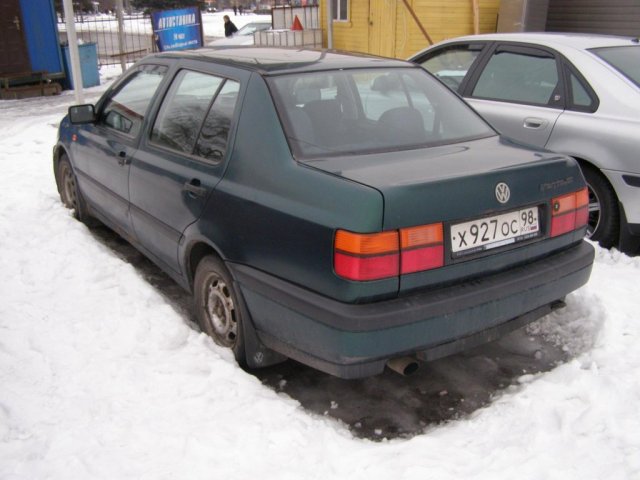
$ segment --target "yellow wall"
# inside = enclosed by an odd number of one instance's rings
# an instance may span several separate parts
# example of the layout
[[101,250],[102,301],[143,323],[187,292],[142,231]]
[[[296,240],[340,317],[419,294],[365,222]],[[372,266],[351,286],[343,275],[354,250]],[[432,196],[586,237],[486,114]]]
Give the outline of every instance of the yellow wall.
[[[333,22],[333,45],[335,49],[394,56],[398,58],[405,58],[428,46],[428,42],[419,28],[402,0],[350,0],[349,20],[345,22]],[[434,43],[446,39],[464,35],[473,34],[473,0],[408,0],[408,4],[411,6]],[[395,23],[395,38],[381,39],[370,41],[369,36],[379,34],[375,25],[370,26],[369,8],[379,8],[383,1],[387,11],[391,5],[391,18],[387,19]],[[480,33],[495,32],[500,0],[479,0]],[[321,0],[321,20],[324,37],[324,43],[326,47],[326,0]]]
[[[368,52],[368,29],[369,0],[350,0],[349,21],[333,21],[333,46],[335,49],[359,52]],[[321,1],[321,20],[323,31],[323,44],[327,46],[327,40],[326,1]]]

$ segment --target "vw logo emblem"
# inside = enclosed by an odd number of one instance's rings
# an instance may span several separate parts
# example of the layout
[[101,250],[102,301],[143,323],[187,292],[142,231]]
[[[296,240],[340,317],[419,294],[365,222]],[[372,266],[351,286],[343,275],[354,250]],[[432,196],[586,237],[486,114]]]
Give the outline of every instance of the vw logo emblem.
[[508,184],[501,182],[497,184],[495,190],[495,194],[498,201],[503,204],[507,203],[510,198],[510,190]]

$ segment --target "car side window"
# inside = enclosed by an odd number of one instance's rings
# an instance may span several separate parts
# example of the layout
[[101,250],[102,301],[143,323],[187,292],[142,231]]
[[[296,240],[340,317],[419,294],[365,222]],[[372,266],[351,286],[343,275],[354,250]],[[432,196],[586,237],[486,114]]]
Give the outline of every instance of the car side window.
[[419,64],[426,70],[440,79],[443,83],[455,91],[459,91],[459,88],[467,73],[481,52],[483,47],[473,47],[469,45],[457,45],[439,52],[423,61]]
[[508,51],[500,49],[494,52],[480,75],[471,95],[475,98],[479,98],[545,106],[555,105],[561,98],[558,92],[559,82],[559,76],[555,58],[543,51],[539,53],[521,51]]
[[231,80],[226,80],[215,99],[204,122],[196,145],[195,154],[204,158],[215,161],[221,160],[225,154],[232,121],[240,87],[238,82]]
[[167,70],[165,66],[147,66],[130,76],[124,84],[114,95],[105,102],[100,115],[100,123],[108,127],[135,138],[139,132],[147,110]]
[[151,143],[187,154],[194,154],[214,161],[222,159],[225,153],[228,135],[239,90],[239,82],[208,74],[183,69],[176,76],[165,98],[154,123],[151,133]]
[[199,131],[208,109],[217,91],[225,79],[215,76],[193,71],[181,70],[173,81],[158,113],[151,132],[151,141],[155,144],[190,154],[193,150]]
[[589,106],[591,103],[591,99],[589,95],[584,87],[580,82],[575,75],[571,75],[570,80],[571,78],[572,103],[579,106]]
[[567,65],[565,65],[566,77],[568,80],[569,97],[568,108],[579,111],[594,112],[597,107],[597,98],[586,82],[582,79]]

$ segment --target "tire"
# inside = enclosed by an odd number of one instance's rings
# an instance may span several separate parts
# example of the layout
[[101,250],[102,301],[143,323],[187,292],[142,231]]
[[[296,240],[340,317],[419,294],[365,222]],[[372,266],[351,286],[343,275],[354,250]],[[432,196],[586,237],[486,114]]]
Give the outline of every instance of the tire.
[[75,218],[89,226],[94,226],[94,221],[89,214],[83,199],[77,185],[77,180],[72,168],[69,160],[66,154],[62,154],[58,162],[56,173],[56,178],[58,189],[62,203],[68,208],[72,210]]
[[203,258],[197,266],[194,282],[194,304],[197,320],[202,330],[212,337],[216,344],[231,349],[239,365],[243,368],[247,367],[242,314],[243,309],[242,300],[236,292],[230,273],[218,257],[210,255]]
[[610,248],[618,245],[620,222],[620,215],[618,205],[618,200],[615,193],[609,183],[603,175],[591,166],[583,166],[583,173],[585,177],[589,191],[589,214],[587,232],[587,238],[598,242],[603,248]]

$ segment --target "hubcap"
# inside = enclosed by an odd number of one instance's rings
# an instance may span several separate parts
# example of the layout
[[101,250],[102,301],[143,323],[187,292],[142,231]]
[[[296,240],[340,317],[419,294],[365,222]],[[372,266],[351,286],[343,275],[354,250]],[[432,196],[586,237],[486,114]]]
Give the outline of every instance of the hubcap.
[[206,294],[204,307],[214,334],[217,341],[224,346],[229,347],[233,347],[236,341],[238,325],[236,320],[234,303],[229,289],[223,279],[217,276],[213,276],[208,285]]
[[69,208],[76,208],[76,196],[75,179],[70,169],[66,165],[63,169],[63,191],[64,193],[66,206]]
[[587,238],[590,238],[598,228],[601,218],[601,205],[600,200],[594,190],[588,185],[588,193],[589,197],[588,212],[589,213],[587,231]]

